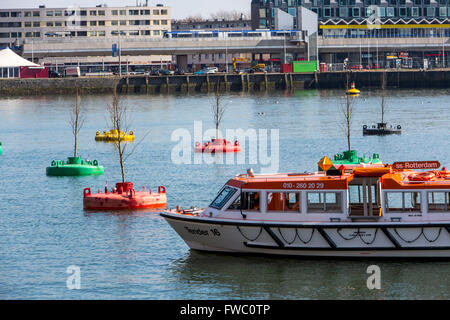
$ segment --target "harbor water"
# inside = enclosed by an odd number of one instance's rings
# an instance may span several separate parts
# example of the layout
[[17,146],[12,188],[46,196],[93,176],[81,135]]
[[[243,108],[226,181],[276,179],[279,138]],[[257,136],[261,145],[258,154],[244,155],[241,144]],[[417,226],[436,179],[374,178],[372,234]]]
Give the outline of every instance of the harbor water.
[[[116,212],[84,212],[83,207],[83,188],[90,187],[94,191],[113,187],[121,178],[118,156],[112,144],[94,141],[95,132],[109,129],[107,107],[113,101],[110,95],[82,96],[82,106],[86,119],[78,138],[78,152],[84,159],[97,160],[106,169],[103,176],[58,178],[46,176],[45,169],[54,160],[65,160],[73,154],[73,138],[69,121],[75,96],[0,97],[0,140],[3,144],[3,153],[0,158],[0,299],[320,299],[450,299],[450,262],[435,260],[317,259],[205,253],[192,251],[159,215],[158,211]],[[134,153],[126,160],[126,178],[135,184],[136,189],[166,186],[169,207],[207,206],[225,182],[234,175],[246,172],[251,166],[256,174],[269,167],[279,172],[300,172],[316,170],[318,161],[325,155],[330,157],[345,150],[348,144],[342,127],[345,96],[342,90],[304,90],[291,92],[257,93],[229,93],[220,97],[226,109],[220,129],[254,130],[258,135],[258,144],[265,135],[270,144],[266,159],[260,157],[252,164],[247,142],[245,163],[236,160],[229,163],[196,163],[193,153],[179,162],[180,132],[191,138],[188,145],[195,146],[195,130],[201,123],[202,130],[215,129],[211,110],[215,96],[206,94],[176,95],[122,95],[121,102],[128,107],[129,128],[136,134],[136,141],[127,148]],[[442,165],[450,166],[450,119],[448,90],[387,90],[386,95],[386,119],[389,124],[402,126],[402,135],[363,137],[362,127],[380,122],[381,92],[364,90],[359,97],[353,98],[352,147],[361,155],[379,154],[384,163],[412,160],[439,160]],[[369,290],[367,286],[367,267],[377,265],[381,272],[381,289]],[[69,266],[79,267],[81,289],[69,291],[67,284]],[[279,138],[272,145],[271,137]]]

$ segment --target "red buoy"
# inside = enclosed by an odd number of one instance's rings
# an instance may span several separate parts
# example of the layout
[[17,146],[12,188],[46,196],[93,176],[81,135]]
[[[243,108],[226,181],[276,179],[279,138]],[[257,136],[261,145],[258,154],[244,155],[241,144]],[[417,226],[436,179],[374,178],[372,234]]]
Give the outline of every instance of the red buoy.
[[128,182],[124,183],[117,183],[116,188],[109,192],[105,186],[105,193],[98,192],[97,194],[92,194],[91,189],[89,188],[84,189],[84,194],[83,205],[85,210],[130,210],[154,208],[165,208],[167,203],[166,191],[165,187],[160,186],[157,193],[152,193],[152,191],[146,192],[144,191],[138,192],[134,190],[132,182]]

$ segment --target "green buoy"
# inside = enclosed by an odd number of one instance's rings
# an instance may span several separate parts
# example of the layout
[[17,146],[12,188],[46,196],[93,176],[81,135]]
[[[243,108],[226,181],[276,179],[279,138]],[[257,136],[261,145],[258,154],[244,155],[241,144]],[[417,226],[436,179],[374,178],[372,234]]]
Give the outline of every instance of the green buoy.
[[[342,166],[348,166],[369,165],[383,165],[381,160],[379,154],[375,154],[371,157],[366,157],[364,154],[362,157],[358,157],[356,150],[349,150],[344,152],[341,154],[336,154],[332,161],[333,165],[329,170],[338,170]],[[322,170],[319,166],[319,171],[323,171]]]
[[2,142],[0,142],[0,156],[2,153]]
[[92,161],[86,160],[82,160],[81,157],[69,157],[67,162],[61,161],[52,161],[51,166],[46,168],[46,174],[49,176],[88,176],[101,175],[105,172],[103,166],[99,166],[97,160]]

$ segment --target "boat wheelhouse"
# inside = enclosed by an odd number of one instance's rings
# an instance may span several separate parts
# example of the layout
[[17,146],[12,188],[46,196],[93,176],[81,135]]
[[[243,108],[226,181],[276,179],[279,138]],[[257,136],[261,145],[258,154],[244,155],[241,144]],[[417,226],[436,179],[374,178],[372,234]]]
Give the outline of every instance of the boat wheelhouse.
[[350,172],[341,171],[337,175],[335,170],[315,173],[296,173],[265,175],[254,175],[251,171],[229,180],[206,209],[172,210],[161,214],[182,238],[190,248],[205,251],[311,256],[361,257],[450,257],[450,172],[444,169],[435,171],[421,172],[408,169],[398,169],[393,165],[382,167],[365,167],[355,168]]

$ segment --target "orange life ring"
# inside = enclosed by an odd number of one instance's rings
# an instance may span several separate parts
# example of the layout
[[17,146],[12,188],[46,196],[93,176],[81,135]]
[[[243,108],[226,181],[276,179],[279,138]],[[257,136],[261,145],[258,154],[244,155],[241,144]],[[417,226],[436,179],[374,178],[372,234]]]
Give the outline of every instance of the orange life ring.
[[410,176],[409,179],[411,181],[430,181],[435,179],[436,177],[435,173],[431,172],[425,172],[421,173],[417,173]]

